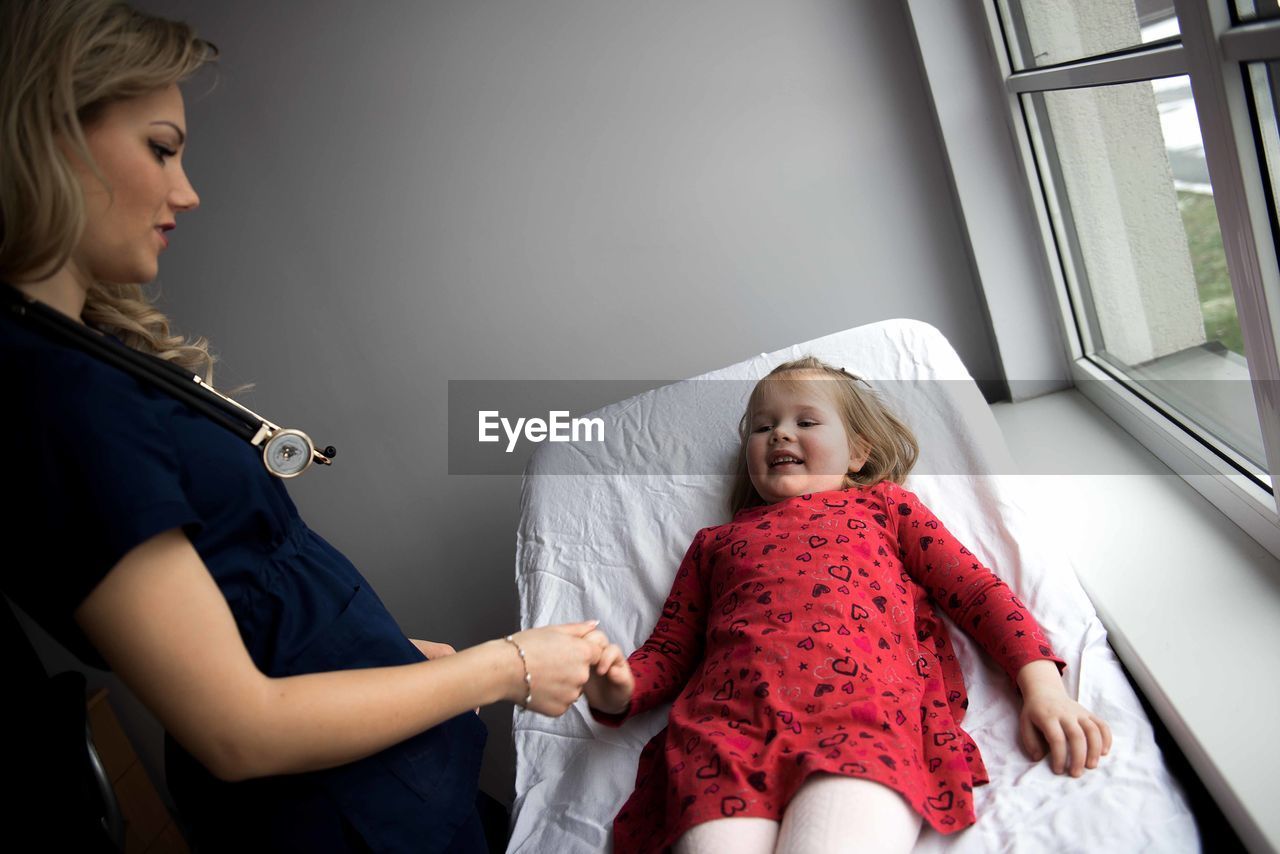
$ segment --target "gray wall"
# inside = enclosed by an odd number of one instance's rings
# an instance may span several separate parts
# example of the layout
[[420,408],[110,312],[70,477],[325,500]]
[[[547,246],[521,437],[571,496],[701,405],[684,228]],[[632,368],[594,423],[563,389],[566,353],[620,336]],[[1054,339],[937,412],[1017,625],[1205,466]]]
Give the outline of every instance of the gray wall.
[[[162,301],[180,331],[208,335],[224,358],[218,385],[255,382],[246,404],[341,450],[332,469],[309,472],[289,487],[305,519],[360,566],[409,634],[465,646],[512,631],[519,619],[513,577],[519,478],[448,476],[445,448],[446,384],[449,379],[678,379],[848,327],[901,315],[930,321],[946,333],[975,376],[994,377],[996,361],[951,196],[942,153],[904,12],[883,0],[716,0],[633,3],[582,0],[409,2],[148,2],[143,7],[189,21],[223,50],[217,84],[188,90],[189,172],[203,200],[200,210],[182,217],[162,262]],[[509,801],[514,767],[507,706],[484,711],[492,734],[481,784]]]

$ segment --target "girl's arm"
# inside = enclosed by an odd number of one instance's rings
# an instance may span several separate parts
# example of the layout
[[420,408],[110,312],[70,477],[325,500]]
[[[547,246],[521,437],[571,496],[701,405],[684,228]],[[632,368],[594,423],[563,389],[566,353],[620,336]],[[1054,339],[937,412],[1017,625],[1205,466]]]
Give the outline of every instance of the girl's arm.
[[1011,588],[952,536],[950,532],[913,493],[895,484],[886,483],[884,493],[888,506],[885,513],[896,522],[900,555],[909,573],[958,626],[975,638],[1016,684],[1018,674],[1025,665],[1033,661],[1046,660],[1054,662],[1059,672],[1067,665],[1056,655],[1042,629]]
[[[218,778],[231,780],[323,769],[363,758],[477,706],[502,700],[521,701],[525,697],[524,670],[513,646],[498,639],[438,659],[414,664],[273,678],[261,674],[248,654],[228,605],[205,565],[181,529],[173,529],[147,540],[128,552],[76,610],[76,621],[108,663],[178,741]],[[595,628],[593,622],[529,630],[516,635],[533,678],[534,711],[559,715],[575,700],[604,644],[582,639]]]
[[1041,627],[1011,589],[964,547],[914,494],[893,484],[885,490],[890,517],[897,520],[899,548],[908,571],[959,626],[974,636],[1007,672],[1022,694],[1019,739],[1029,757],[1038,760],[1049,754],[1053,771],[1079,776],[1085,768],[1096,768],[1100,756],[1110,751],[1111,733],[1106,723],[1067,695],[1060,673],[1066,664],[1053,650]]
[[694,673],[702,656],[706,622],[707,590],[705,568],[708,528],[698,532],[682,560],[653,633],[626,661],[621,661],[620,649],[606,649],[599,664],[609,663],[604,674],[594,672],[586,690],[594,719],[607,725],[617,726],[630,717],[674,699]]

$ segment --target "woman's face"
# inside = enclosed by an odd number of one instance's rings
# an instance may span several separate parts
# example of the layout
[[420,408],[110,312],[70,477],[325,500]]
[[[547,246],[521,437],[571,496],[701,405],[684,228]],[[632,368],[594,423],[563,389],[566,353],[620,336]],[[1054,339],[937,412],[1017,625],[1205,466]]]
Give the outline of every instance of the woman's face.
[[174,227],[177,213],[194,209],[200,202],[182,167],[182,154],[185,142],[185,111],[181,93],[176,85],[147,95],[109,104],[84,128],[87,145],[107,185],[69,148],[71,161],[85,191],[86,229],[71,259],[81,273],[94,280],[123,284],[138,284],[152,281],[158,272],[158,254],[168,245],[167,232]]

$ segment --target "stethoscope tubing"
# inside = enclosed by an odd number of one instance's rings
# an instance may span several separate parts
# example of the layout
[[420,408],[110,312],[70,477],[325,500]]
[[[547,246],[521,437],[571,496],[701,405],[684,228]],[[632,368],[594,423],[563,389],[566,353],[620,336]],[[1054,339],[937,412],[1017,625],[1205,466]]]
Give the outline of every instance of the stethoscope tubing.
[[[203,391],[188,372],[163,360],[153,361],[145,354],[111,341],[107,337],[69,319],[58,316],[55,310],[20,295],[15,299],[7,300],[8,306],[14,313],[24,317],[60,341],[82,350],[87,348],[104,361],[171,394],[176,392],[181,399],[208,417],[247,440],[252,439],[256,432],[239,412],[229,412],[224,402],[211,395],[211,399],[202,396]],[[7,285],[6,291],[17,292]]]
[[[7,283],[0,283],[0,294],[7,309],[17,316],[38,327],[48,335],[74,348],[86,351],[128,374],[176,397],[198,412],[257,447],[266,436],[280,432],[280,428],[231,400],[224,398],[204,384],[198,376],[162,359],[133,349],[63,315],[56,310],[24,295]],[[324,452],[312,451],[314,461],[328,463],[331,449]]]

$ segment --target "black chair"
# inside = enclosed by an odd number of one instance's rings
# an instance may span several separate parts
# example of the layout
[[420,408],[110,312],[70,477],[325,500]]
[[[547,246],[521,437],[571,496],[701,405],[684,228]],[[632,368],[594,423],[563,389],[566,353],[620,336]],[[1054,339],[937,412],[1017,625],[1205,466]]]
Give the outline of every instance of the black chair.
[[65,850],[119,854],[124,851],[124,822],[113,789],[94,747],[87,720],[85,676],[72,670],[49,677],[5,598],[0,609],[0,635],[4,643],[3,673],[7,702],[0,705],[0,719],[3,723],[6,787],[9,793],[3,800],[4,825],[11,836],[37,841],[41,850]]

